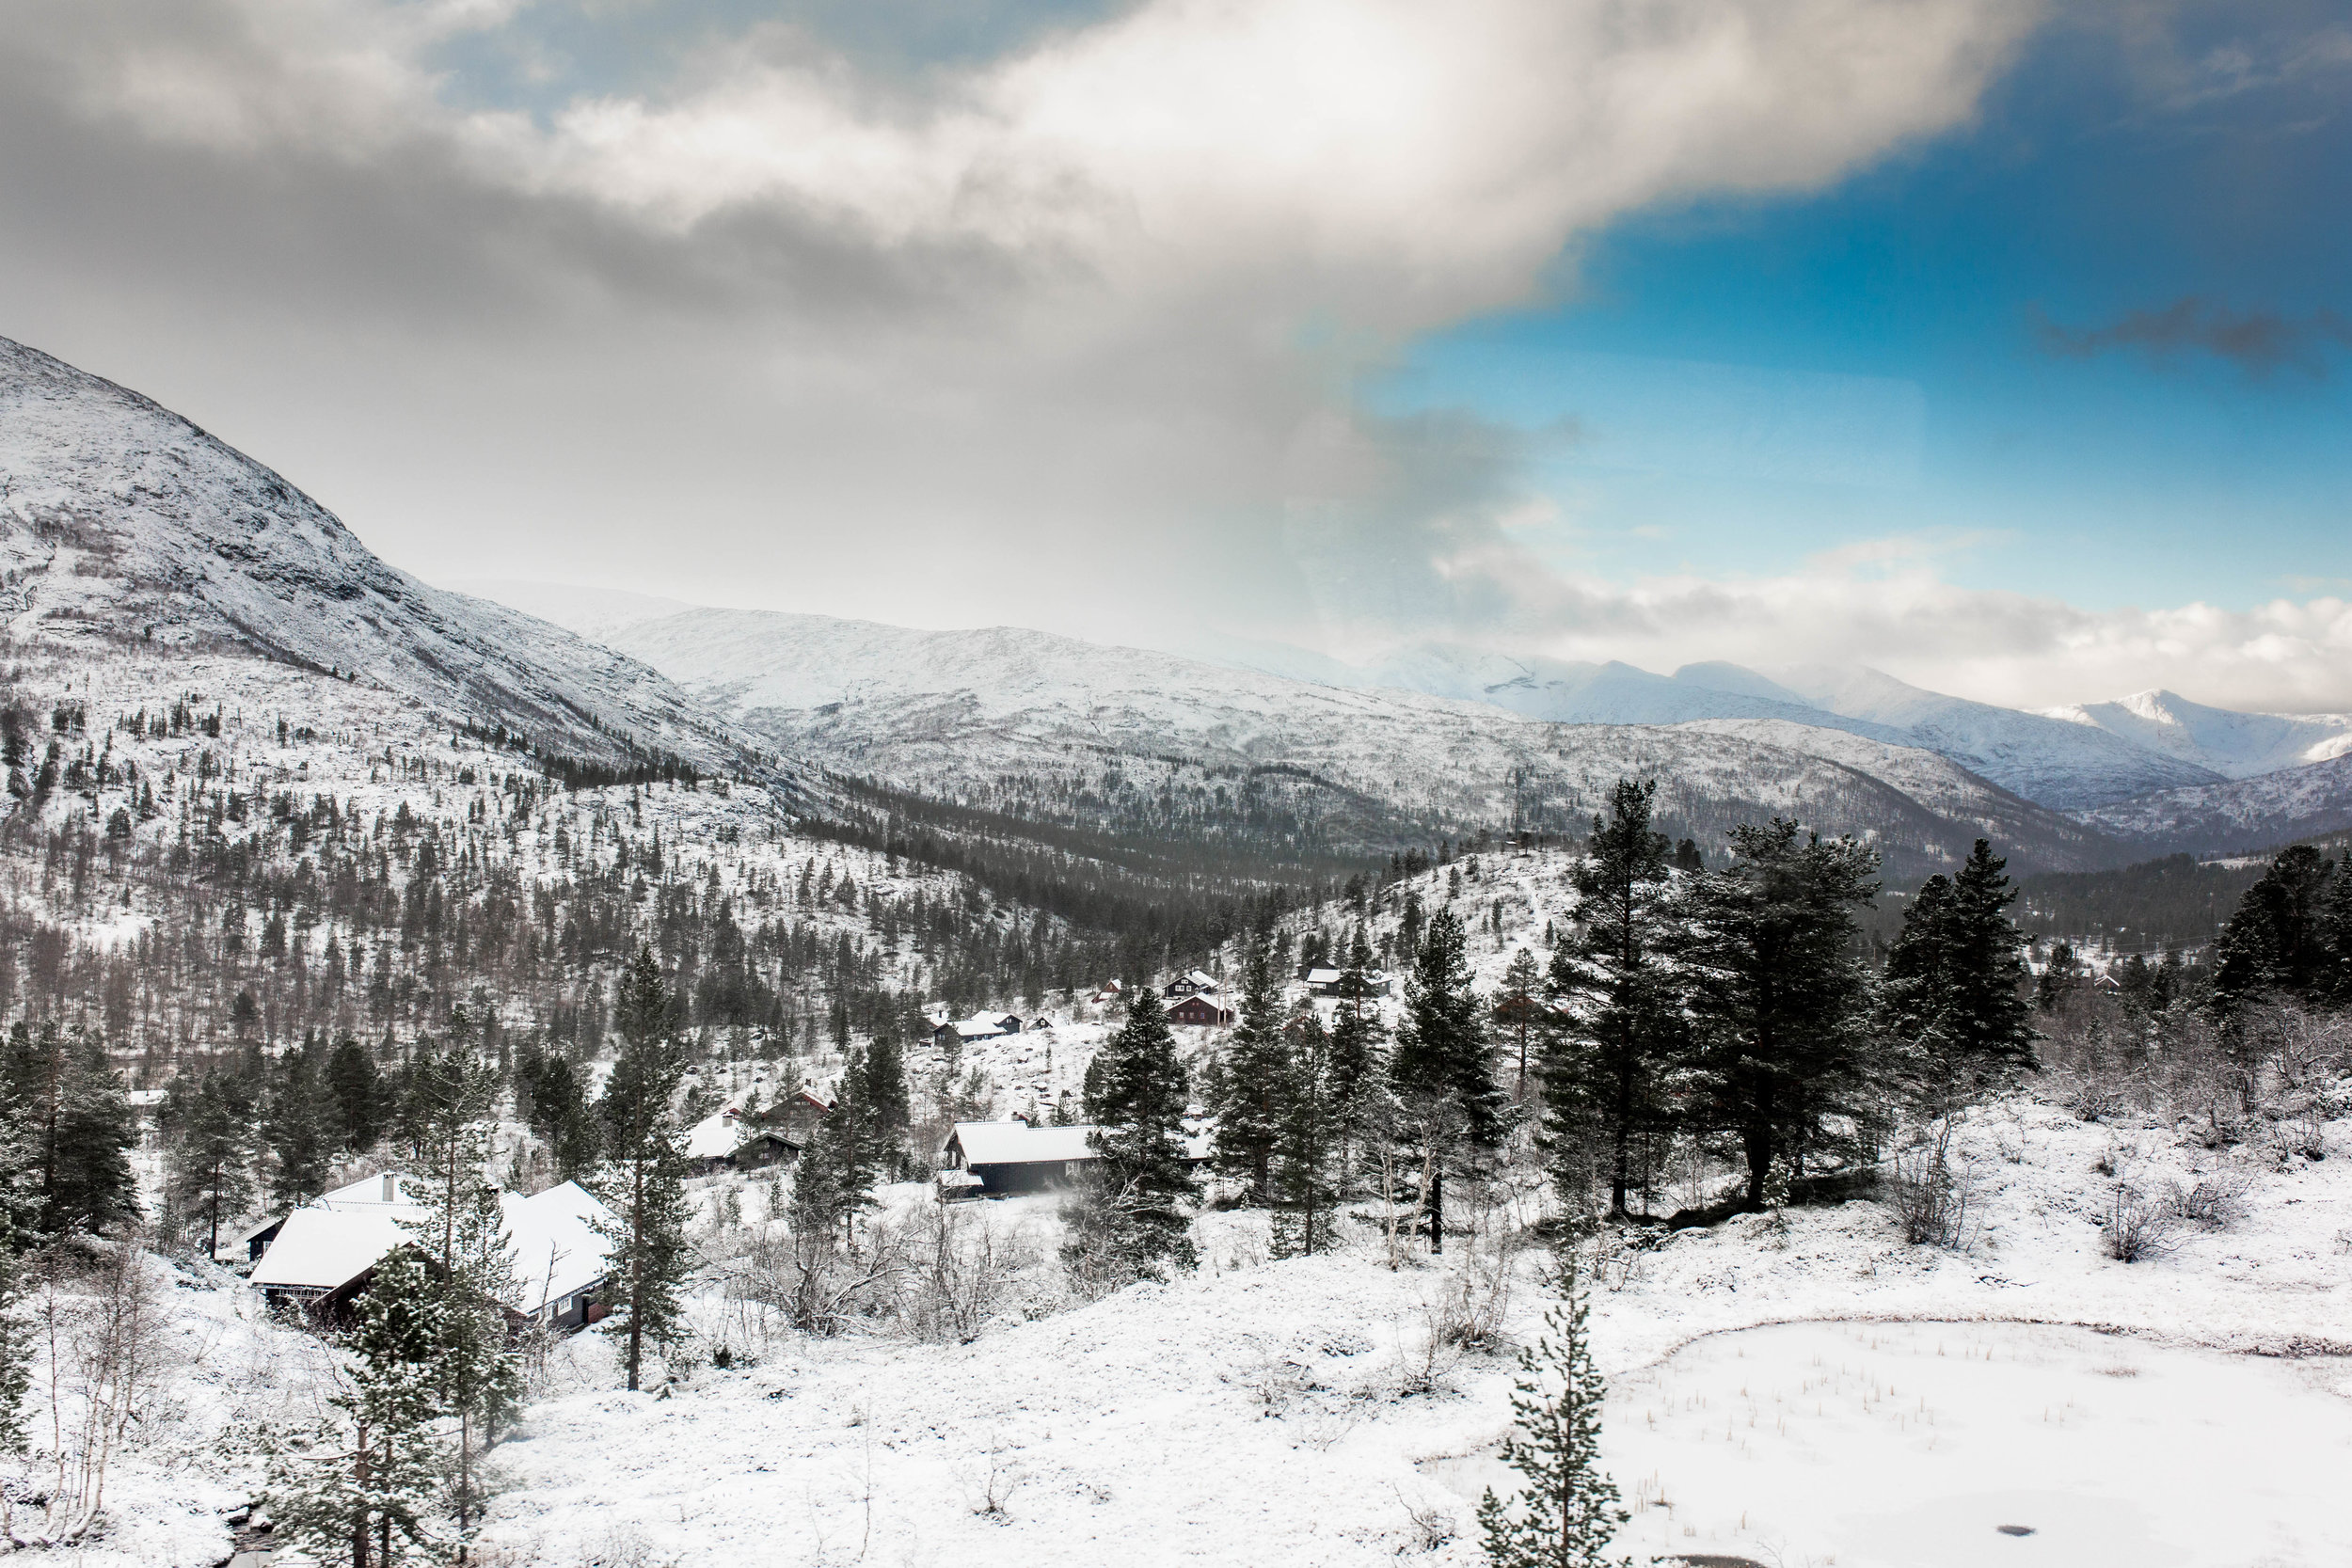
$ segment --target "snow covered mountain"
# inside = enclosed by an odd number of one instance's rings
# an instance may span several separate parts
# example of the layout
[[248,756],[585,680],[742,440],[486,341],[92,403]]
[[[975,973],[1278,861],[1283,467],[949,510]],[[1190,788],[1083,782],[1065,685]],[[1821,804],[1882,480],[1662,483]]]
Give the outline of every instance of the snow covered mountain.
[[2109,733],[2147,752],[2171,756],[2227,779],[2245,779],[2328,760],[2352,751],[2352,714],[2291,715],[2240,712],[2203,705],[2164,689],[2152,689],[2111,702],[2048,709],[2046,716]]
[[2218,782],[2222,774],[2190,758],[2148,749],[2132,738],[2091,725],[1927,691],[1873,670],[1850,667],[1804,667],[1779,673],[1781,682],[1806,701],[1833,714],[1893,727],[1921,745],[2027,799],[2060,810],[2083,811],[2157,791]]
[[[1788,742],[1836,757],[1840,733],[1937,752],[2009,791],[2057,810],[2084,810],[2152,792],[2242,776],[2198,751],[2081,715],[2093,709],[2034,714],[1929,692],[1866,667],[1802,668],[1768,674],[1726,662],[1691,663],[1664,676],[1619,662],[1585,663],[1516,657],[1448,644],[1428,644],[1404,651],[1372,666],[1349,667],[1324,660],[1329,673],[1266,649],[1236,649],[1230,660],[1249,667],[1353,686],[1390,687],[1496,705],[1529,718],[1558,723],[1664,724],[1733,720],[1783,721],[1813,733],[1785,735]],[[2352,748],[2352,721],[2286,721],[2304,747],[2341,732]],[[2272,746],[2273,768],[2299,761],[2283,743]],[[2216,721],[2249,718],[2199,708]]]
[[2257,851],[2298,839],[2352,829],[2352,753],[2249,778],[2158,793],[2076,815],[2086,825],[2149,855],[2180,852],[2201,854]]
[[9,641],[101,656],[117,649],[155,657],[240,654],[347,681],[361,681],[479,721],[500,723],[576,755],[616,759],[635,750],[663,751],[711,767],[736,754],[730,736],[658,673],[562,628],[497,604],[436,589],[382,562],[332,515],[277,474],[144,397],[15,342],[0,338],[0,631]]
[[[713,709],[777,749],[843,773],[940,800],[1031,817],[1089,821],[1132,832],[1175,832],[1179,816],[1212,833],[1220,820],[1279,808],[1328,847],[1357,849],[1416,834],[1515,821],[1557,831],[1579,828],[1618,776],[1656,776],[1675,828],[1711,841],[1732,823],[1777,811],[1875,837],[1901,867],[1944,861],[1979,833],[1994,836],[2038,868],[2104,863],[2114,857],[2094,832],[1986,783],[1931,752],[1775,717],[1682,726],[1534,722],[1488,703],[1316,683],[1014,628],[930,632],[816,615],[700,610],[628,622],[604,634],[615,648],[663,672]],[[561,614],[560,595],[537,601]]]

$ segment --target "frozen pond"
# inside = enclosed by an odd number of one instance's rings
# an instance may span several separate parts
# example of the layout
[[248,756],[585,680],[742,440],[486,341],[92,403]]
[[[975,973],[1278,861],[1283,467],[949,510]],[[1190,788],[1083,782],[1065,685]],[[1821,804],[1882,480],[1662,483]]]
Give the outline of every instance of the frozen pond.
[[[1635,1516],[1620,1545],[1635,1552],[1747,1559],[1775,1568],[2344,1568],[2352,1550],[2352,1364],[2335,1360],[2279,1361],[2164,1347],[2077,1328],[1984,1323],[1814,1324],[1760,1328],[1708,1337],[1612,1386],[1605,1440],[1609,1465]],[[1457,1480],[1483,1486],[1500,1466],[1464,1464]]]

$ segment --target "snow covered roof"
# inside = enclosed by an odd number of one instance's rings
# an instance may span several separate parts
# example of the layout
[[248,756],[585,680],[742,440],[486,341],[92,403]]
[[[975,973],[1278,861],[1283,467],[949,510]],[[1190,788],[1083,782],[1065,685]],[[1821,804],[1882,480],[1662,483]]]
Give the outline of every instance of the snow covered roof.
[[[421,1205],[378,1201],[310,1206],[293,1212],[249,1278],[257,1288],[336,1290],[349,1283],[415,1237],[402,1222],[422,1219],[427,1212]],[[566,1182],[532,1196],[500,1195],[508,1247],[514,1262],[518,1299],[508,1304],[525,1312],[537,1312],[550,1300],[572,1293],[606,1275],[608,1243],[593,1229],[591,1221],[611,1218],[602,1203],[574,1182]]]
[[594,1228],[595,1222],[611,1223],[612,1216],[603,1203],[574,1182],[568,1181],[529,1197],[502,1194],[507,1243],[515,1262],[516,1298],[509,1304],[527,1314],[541,1311],[547,1304],[589,1286],[609,1274],[608,1241]]
[[378,1204],[334,1208],[308,1207],[293,1212],[249,1278],[255,1287],[334,1290],[349,1283],[412,1238],[400,1221],[423,1218],[425,1211],[414,1205]]
[[684,1151],[687,1158],[695,1160],[723,1158],[733,1155],[742,1140],[742,1132],[733,1107],[728,1107],[705,1118],[688,1131]]
[[1312,967],[1307,972],[1306,982],[1311,985],[1333,985],[1339,981],[1343,973],[1340,969],[1326,967]]
[[1195,967],[1181,977],[1183,981],[1202,989],[1215,990],[1220,984],[1216,977]]
[[383,1172],[360,1180],[323,1195],[314,1201],[315,1206],[335,1209],[353,1207],[412,1206],[423,1201],[426,1190],[418,1180],[405,1173]]
[[1061,1162],[1095,1158],[1087,1139],[1096,1129],[1091,1125],[1033,1127],[1018,1120],[1000,1122],[958,1122],[951,1137],[961,1149],[965,1165]]

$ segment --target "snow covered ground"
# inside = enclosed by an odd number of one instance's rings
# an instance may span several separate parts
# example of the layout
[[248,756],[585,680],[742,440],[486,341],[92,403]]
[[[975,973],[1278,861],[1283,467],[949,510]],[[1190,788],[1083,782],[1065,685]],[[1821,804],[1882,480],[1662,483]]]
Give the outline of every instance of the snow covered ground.
[[[2129,1266],[2105,1257],[2096,1222],[2113,1184],[2101,1164],[2144,1184],[2210,1174],[2218,1157],[2154,1132],[2122,1135],[2022,1100],[1987,1116],[1965,1138],[1987,1223],[1967,1256],[1904,1245],[1884,1211],[1868,1204],[1742,1220],[1602,1260],[1596,1295],[1596,1343],[1615,1385],[1607,1453],[1636,1514],[1627,1547],[1860,1567],[1989,1561],[2292,1565],[2342,1563],[2347,1540],[2329,1491],[2352,1443],[2352,1160],[2230,1166],[2253,1181],[2238,1222]],[[1508,1359],[1428,1350],[1428,1323],[1463,1279],[1460,1260],[1390,1270],[1368,1232],[1337,1256],[1269,1263],[1251,1215],[1209,1215],[1200,1273],[940,1347],[867,1339],[779,1340],[756,1366],[696,1373],[668,1392],[616,1393],[595,1341],[573,1343],[575,1390],[541,1402],[502,1455],[509,1486],[491,1537],[519,1561],[1088,1564],[1099,1562],[1476,1562],[1471,1510],[1507,1421]],[[1545,1307],[1532,1251],[1516,1260],[1506,1326],[1525,1334]],[[995,1223],[1050,1228],[1051,1212],[1035,1205],[988,1210]],[[1809,1397],[1820,1414],[1775,1424]],[[2000,1522],[2047,1534],[2000,1538]]]

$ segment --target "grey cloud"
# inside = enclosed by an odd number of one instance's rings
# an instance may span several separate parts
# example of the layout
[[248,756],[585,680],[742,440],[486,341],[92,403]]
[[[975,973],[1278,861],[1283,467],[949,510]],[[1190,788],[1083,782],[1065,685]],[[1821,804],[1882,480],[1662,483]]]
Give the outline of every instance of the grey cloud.
[[2222,303],[2187,295],[2164,308],[2133,311],[2106,325],[2085,328],[2069,327],[2051,319],[2037,307],[2029,309],[2029,325],[2042,351],[2058,357],[2086,358],[2115,351],[2136,351],[2159,360],[2188,354],[2205,355],[2230,361],[2250,375],[2263,378],[2286,369],[2315,377],[2327,374],[2328,351],[2352,346],[2352,322],[2326,308],[2300,318],[2267,309],[2234,310]]

